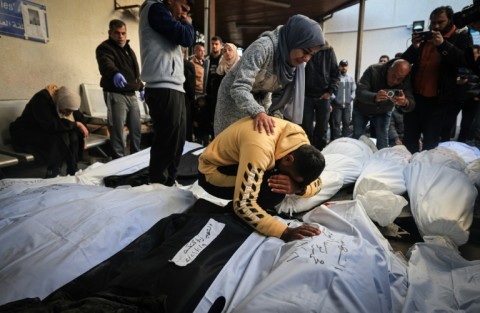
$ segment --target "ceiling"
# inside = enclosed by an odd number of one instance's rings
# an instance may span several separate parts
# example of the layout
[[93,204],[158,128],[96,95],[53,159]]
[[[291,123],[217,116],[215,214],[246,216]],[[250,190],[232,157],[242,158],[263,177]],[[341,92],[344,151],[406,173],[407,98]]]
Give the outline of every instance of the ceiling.
[[210,37],[217,35],[221,37],[224,42],[231,42],[240,47],[246,47],[255,40],[262,32],[273,29],[279,25],[285,24],[289,17],[298,14],[302,14],[319,21],[324,17],[334,12],[358,3],[358,0],[208,0],[195,0],[195,4],[192,10],[193,16],[192,15],[194,25],[200,32],[204,33],[204,20],[205,12],[204,7],[206,3],[210,2]]

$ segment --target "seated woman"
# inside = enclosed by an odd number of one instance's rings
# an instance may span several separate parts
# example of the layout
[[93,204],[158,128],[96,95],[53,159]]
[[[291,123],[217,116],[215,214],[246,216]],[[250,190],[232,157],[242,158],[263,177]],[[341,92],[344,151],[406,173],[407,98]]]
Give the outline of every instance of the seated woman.
[[89,133],[87,128],[81,121],[83,116],[78,111],[80,104],[80,97],[65,87],[61,87],[51,84],[44,89],[36,93],[28,103],[21,115],[10,126],[10,132],[14,149],[19,152],[30,153],[42,164],[47,164],[46,178],[59,176],[62,163],[66,162],[68,175],[74,175],[77,170],[77,162],[81,156],[84,146],[84,138],[88,137]]

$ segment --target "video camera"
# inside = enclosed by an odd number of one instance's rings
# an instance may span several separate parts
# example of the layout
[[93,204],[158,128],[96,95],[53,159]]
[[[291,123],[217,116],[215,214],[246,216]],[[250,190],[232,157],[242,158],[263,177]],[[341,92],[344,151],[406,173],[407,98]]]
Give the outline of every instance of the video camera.
[[432,39],[433,37],[433,33],[430,31],[424,31],[420,32],[416,32],[416,34],[420,37],[422,41],[427,41]]
[[474,0],[472,5],[469,6],[462,9],[462,11],[455,13],[453,19],[454,23],[458,28],[462,28],[473,22],[478,21],[480,21],[480,0]]

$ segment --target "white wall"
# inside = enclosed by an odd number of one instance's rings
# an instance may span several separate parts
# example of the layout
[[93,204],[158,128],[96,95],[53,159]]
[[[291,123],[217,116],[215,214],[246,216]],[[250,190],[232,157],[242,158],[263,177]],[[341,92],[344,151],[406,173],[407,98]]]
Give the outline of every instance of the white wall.
[[108,24],[111,19],[118,18],[126,22],[127,26],[127,38],[132,39],[130,43],[140,62],[138,36],[138,22],[133,16],[120,10],[114,11],[114,0],[33,0],[37,3],[46,6],[50,41],[46,43],[41,43],[8,36],[2,34],[0,40],[0,99],[29,99],[38,91],[50,83],[64,85],[79,92],[81,83],[99,83],[100,77],[95,56],[95,49],[102,41],[108,38]]
[[[46,6],[50,39],[46,44],[3,35],[0,38],[0,99],[29,99],[35,93],[49,83],[64,85],[78,91],[81,83],[99,83],[100,77],[95,57],[95,50],[99,43],[107,38],[108,22],[115,17],[125,21],[127,25],[127,37],[131,40],[130,44],[139,57],[138,22],[133,16],[121,11],[114,11],[114,0],[34,0],[35,2]],[[416,20],[425,20],[428,25],[428,15],[436,6],[449,4],[456,12],[470,4],[472,0],[451,0],[447,1],[429,0],[367,0],[366,4],[364,41],[362,54],[361,73],[371,64],[377,62],[380,55],[385,54],[392,56],[397,52],[403,51],[408,47],[411,30],[406,27]],[[333,18],[324,23],[324,27],[327,39],[334,48],[338,59],[347,58],[350,63],[350,73],[354,75],[358,16],[358,4],[334,14]]]
[[[364,31],[363,37],[362,56],[360,67],[360,76],[370,64],[377,63],[380,55],[386,54],[393,58],[395,53],[405,51],[411,43],[411,25],[414,20],[425,20],[425,30],[428,30],[429,16],[432,10],[439,6],[450,5],[456,13],[464,7],[472,4],[472,0],[448,0],[444,1],[436,0],[367,0],[365,8]],[[332,18],[324,23],[325,37],[334,48],[338,60],[349,59],[349,74],[355,75],[357,43],[357,34],[359,11],[359,5],[355,5],[334,14]]]

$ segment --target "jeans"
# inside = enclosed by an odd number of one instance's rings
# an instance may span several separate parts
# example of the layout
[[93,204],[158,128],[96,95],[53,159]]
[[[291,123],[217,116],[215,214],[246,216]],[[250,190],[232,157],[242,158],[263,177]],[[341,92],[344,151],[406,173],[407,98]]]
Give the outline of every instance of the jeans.
[[312,145],[314,145],[317,149],[322,150],[326,146],[327,142],[327,137],[328,123],[330,115],[330,104],[328,99],[321,99],[318,97],[314,98],[310,97],[305,97],[304,106],[304,112],[303,117],[302,126],[306,133]]
[[347,103],[343,105],[343,106],[339,104],[335,104],[332,106],[333,108],[331,115],[331,139],[332,141],[341,137],[350,137],[350,126],[352,113],[351,112],[351,103]]
[[354,132],[353,134],[353,138],[358,139],[360,136],[365,134],[365,129],[369,120],[372,127],[375,129],[377,142],[376,143],[377,148],[380,149],[388,147],[388,133],[392,112],[389,112],[376,115],[365,115],[358,110],[354,106],[352,115]]
[[129,131],[130,141],[130,153],[134,153],[140,151],[141,133],[141,128],[140,111],[136,95],[132,95],[130,96],[118,93],[108,92],[104,92],[105,101],[107,106],[107,115],[108,127],[110,135],[110,142],[113,154],[112,158],[119,158],[125,155],[125,149],[124,126],[126,125]]

